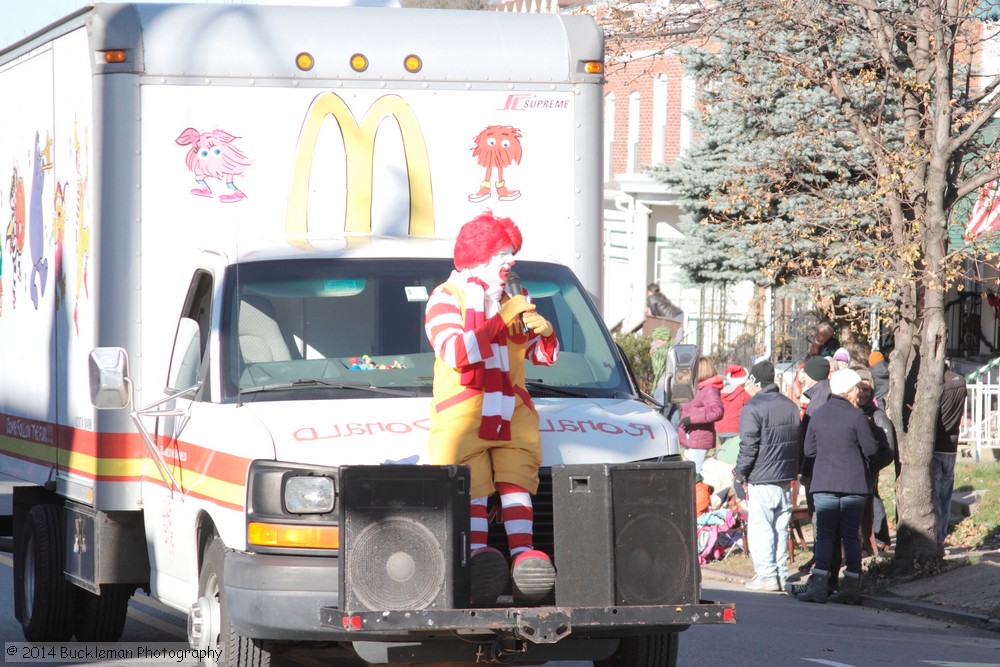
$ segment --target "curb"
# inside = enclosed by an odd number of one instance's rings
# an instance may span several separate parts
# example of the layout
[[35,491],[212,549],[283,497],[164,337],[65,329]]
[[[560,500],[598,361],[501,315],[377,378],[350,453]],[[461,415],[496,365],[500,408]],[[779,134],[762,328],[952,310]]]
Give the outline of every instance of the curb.
[[963,625],[995,632],[1000,632],[1000,618],[996,618],[986,615],[968,611],[891,596],[862,595],[862,606],[910,614]]
[[744,574],[718,568],[706,568],[702,567],[700,570],[702,575],[702,579],[707,579],[717,581],[721,581],[740,584],[745,583],[749,578]]
[[[862,606],[920,616],[1000,633],[1000,619],[985,615],[942,606],[920,602],[901,597],[891,596],[862,595]],[[717,568],[701,568],[702,579],[740,584],[745,583],[749,578],[743,574]]]

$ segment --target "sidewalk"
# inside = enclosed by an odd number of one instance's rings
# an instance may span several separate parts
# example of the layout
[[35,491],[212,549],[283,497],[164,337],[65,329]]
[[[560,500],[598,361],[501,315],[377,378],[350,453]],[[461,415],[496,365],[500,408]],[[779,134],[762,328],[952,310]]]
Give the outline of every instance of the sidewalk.
[[[968,556],[977,562],[934,576],[929,576],[894,586],[884,593],[862,595],[862,605],[870,607],[912,614],[984,629],[1000,632],[1000,550],[951,553],[947,559],[956,559]],[[718,567],[702,568],[703,579],[742,583],[750,579],[746,574]],[[790,573],[789,580],[795,583],[805,581],[809,573]],[[743,558],[740,554],[731,558]]]

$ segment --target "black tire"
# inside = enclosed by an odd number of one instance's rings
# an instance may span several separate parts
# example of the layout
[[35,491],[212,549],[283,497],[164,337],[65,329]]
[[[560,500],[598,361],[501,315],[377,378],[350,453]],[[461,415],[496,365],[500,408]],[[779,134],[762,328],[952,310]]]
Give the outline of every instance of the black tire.
[[14,583],[19,593],[16,597],[19,605],[18,614],[25,639],[31,642],[66,642],[72,637],[73,631],[76,587],[64,578],[65,535],[61,507],[52,503],[32,507],[26,516],[23,532],[17,546]]
[[622,638],[616,652],[604,660],[594,662],[594,667],[676,667],[678,658],[679,638],[679,632],[663,632],[650,635]]
[[[215,649],[221,651],[222,659],[218,664],[230,667],[269,667],[272,655],[260,643],[236,633],[230,622],[227,605],[224,594],[224,544],[220,538],[214,537],[207,547],[199,578],[199,594],[219,605],[220,632],[211,645]],[[213,666],[210,661],[206,665]]]
[[82,589],[77,591],[76,606],[77,611],[74,628],[74,634],[77,640],[83,642],[114,642],[119,640],[123,633],[128,610],[128,602],[135,589],[135,585],[117,584],[103,584],[101,588],[101,596]]

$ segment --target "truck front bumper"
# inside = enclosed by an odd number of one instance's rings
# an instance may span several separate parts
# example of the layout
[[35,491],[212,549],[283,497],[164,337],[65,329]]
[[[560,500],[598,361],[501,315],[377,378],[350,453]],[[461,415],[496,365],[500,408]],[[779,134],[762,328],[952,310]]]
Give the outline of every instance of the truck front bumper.
[[703,601],[699,604],[601,607],[564,607],[556,606],[394,611],[344,611],[339,608],[339,560],[326,557],[291,557],[228,552],[224,564],[224,592],[231,624],[240,635],[256,638],[295,641],[352,641],[448,634],[455,632],[470,634],[506,633],[534,644],[554,644],[574,634],[579,637],[601,636],[610,632],[617,636],[675,628],[679,631],[691,625],[736,623],[735,604]]
[[299,641],[351,641],[346,632],[336,630],[321,623],[319,609],[326,607],[336,607],[339,603],[339,560],[328,557],[292,557],[228,552],[225,557],[223,581],[226,604],[231,623],[239,634],[247,637]]

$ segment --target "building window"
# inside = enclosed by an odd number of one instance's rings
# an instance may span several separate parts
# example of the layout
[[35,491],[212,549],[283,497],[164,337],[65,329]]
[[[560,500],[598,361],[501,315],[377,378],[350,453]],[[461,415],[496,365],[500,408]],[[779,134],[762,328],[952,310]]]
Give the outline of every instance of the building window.
[[651,164],[655,165],[662,164],[664,160],[665,139],[667,114],[667,75],[662,73],[656,76],[653,85],[653,116],[651,146]]
[[604,173],[606,180],[610,181],[614,179],[614,171],[613,156],[615,128],[615,94],[611,93],[606,96],[605,103],[604,136]]
[[626,173],[634,174],[638,172],[638,147],[641,115],[640,111],[641,95],[638,91],[629,94],[629,106],[627,148],[627,156]]
[[[1000,22],[994,21],[984,21],[982,28],[982,40],[981,71],[980,86],[984,85],[994,77],[1000,67],[1000,44],[997,44],[997,38],[1000,34]],[[994,91],[982,101],[984,102],[993,98],[996,92]]]
[[656,239],[654,246],[654,251],[655,263],[653,269],[654,277],[654,281],[662,286],[669,283],[674,279],[673,270],[673,263],[670,254],[670,247],[664,240]]
[[682,79],[681,96],[680,141],[680,154],[683,155],[688,152],[693,142],[693,124],[689,116],[694,108],[695,104],[695,80],[686,74]]

